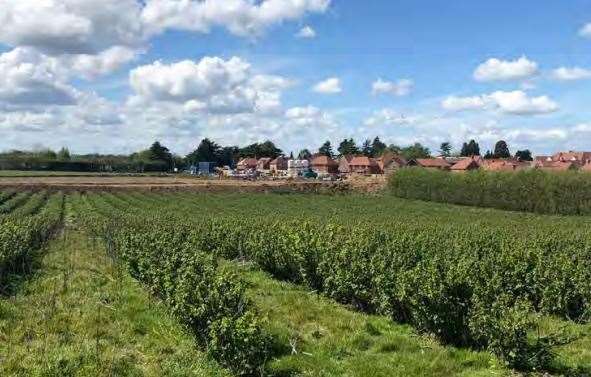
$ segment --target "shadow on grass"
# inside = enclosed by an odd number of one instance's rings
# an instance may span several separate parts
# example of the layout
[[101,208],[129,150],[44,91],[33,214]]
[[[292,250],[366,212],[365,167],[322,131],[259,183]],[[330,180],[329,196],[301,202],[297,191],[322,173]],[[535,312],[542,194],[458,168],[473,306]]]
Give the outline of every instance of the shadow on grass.
[[34,277],[41,268],[41,257],[47,248],[43,246],[43,248],[30,252],[13,263],[5,271],[0,271],[0,299],[13,296],[18,292],[19,292],[23,285]]

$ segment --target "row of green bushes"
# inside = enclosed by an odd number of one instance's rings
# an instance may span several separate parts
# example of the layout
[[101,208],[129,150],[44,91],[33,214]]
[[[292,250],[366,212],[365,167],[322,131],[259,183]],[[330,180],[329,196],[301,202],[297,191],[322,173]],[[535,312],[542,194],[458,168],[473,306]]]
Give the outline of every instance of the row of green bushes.
[[4,291],[4,287],[8,280],[11,274],[20,274],[25,272],[29,268],[28,264],[30,260],[31,253],[38,249],[52,236],[61,223],[63,202],[64,194],[55,194],[40,213],[34,216],[14,216],[0,217],[0,293]]
[[399,170],[390,178],[389,187],[394,196],[405,198],[474,206],[497,208],[507,210],[525,211],[548,214],[579,215],[591,215],[591,174],[579,172],[547,172],[536,170],[532,170],[513,172],[501,172],[479,171],[460,173],[453,173],[416,168]]
[[370,226],[345,226],[327,223],[274,222],[269,220],[211,219],[187,225],[200,236],[194,240],[196,249],[209,250],[222,258],[248,258],[277,278],[303,284],[336,300],[367,312],[387,315],[398,321],[410,323],[420,330],[435,335],[443,342],[460,346],[489,349],[514,368],[526,370],[547,368],[552,359],[551,347],[560,339],[553,336],[532,336],[540,314],[547,313],[578,320],[588,319],[591,300],[591,237],[581,238],[565,233],[516,242],[512,235],[491,229],[473,229],[421,224],[392,224],[391,228],[380,231]]
[[[348,219],[339,219],[337,213],[333,213],[330,220],[319,217],[312,221],[290,220],[280,214],[245,218],[230,214],[221,217],[205,208],[198,213],[189,208],[184,212],[171,200],[162,202],[130,196],[115,196],[107,193],[100,198],[109,205],[110,214],[117,208],[147,222],[151,221],[145,213],[160,213],[160,224],[175,224],[170,233],[193,234],[190,240],[194,250],[204,250],[226,259],[251,260],[277,278],[305,285],[338,301],[363,311],[390,316],[395,320],[409,323],[421,331],[435,335],[444,343],[490,350],[514,368],[528,370],[543,369],[552,363],[552,346],[562,341],[560,334],[537,334],[538,316],[549,314],[576,321],[589,321],[591,301],[591,230],[564,228],[539,227],[533,223],[514,228],[501,222],[471,224],[467,222],[443,223],[391,218],[377,225],[369,222],[355,223]],[[161,215],[168,212],[171,218]]]
[[124,263],[131,275],[143,283],[152,294],[161,299],[175,316],[192,331],[200,345],[207,349],[208,353],[222,365],[239,375],[260,375],[270,349],[270,339],[263,329],[261,321],[253,305],[245,296],[246,286],[235,274],[218,266],[217,260],[213,254],[204,252],[197,247],[200,235],[181,225],[179,221],[163,221],[155,219],[127,217],[119,217],[108,207],[96,202],[94,208],[78,211],[80,220],[88,231],[105,240],[111,255]]

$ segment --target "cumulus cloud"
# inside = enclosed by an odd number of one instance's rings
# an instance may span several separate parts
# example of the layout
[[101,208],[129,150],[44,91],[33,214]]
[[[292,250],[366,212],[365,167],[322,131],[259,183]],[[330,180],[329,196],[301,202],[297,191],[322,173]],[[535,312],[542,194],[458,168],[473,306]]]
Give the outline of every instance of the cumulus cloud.
[[473,75],[475,80],[484,82],[497,81],[509,81],[526,79],[538,74],[538,63],[531,61],[526,57],[524,56],[514,61],[505,61],[494,58],[490,59],[478,66]]
[[409,79],[401,79],[396,82],[385,81],[380,78],[372,84],[372,92],[374,95],[385,94],[390,94],[396,96],[405,96],[409,94],[412,90],[414,86],[414,82]]
[[296,33],[296,37],[301,38],[307,39],[311,39],[316,37],[316,32],[313,28],[309,26],[305,26]]
[[553,70],[552,75],[553,78],[560,81],[573,81],[591,79],[591,70],[586,69],[578,67],[574,67],[570,68],[566,67],[561,67]]
[[371,116],[364,121],[364,125],[369,127],[378,126],[402,126],[416,124],[420,120],[419,117],[413,116],[408,116],[402,113],[398,112],[391,109],[383,109],[376,112]]
[[148,0],[142,14],[142,18],[147,27],[154,33],[167,29],[179,29],[207,33],[214,27],[224,27],[235,35],[245,37],[254,37],[259,36],[272,26],[287,21],[297,20],[311,13],[324,13],[329,7],[332,0],[268,0],[257,2],[246,0]]
[[71,105],[75,103],[78,93],[74,88],[66,83],[66,77],[56,62],[30,49],[22,48],[17,48],[0,56],[0,102],[10,107],[53,105]]
[[516,115],[528,115],[547,114],[557,111],[560,106],[547,96],[530,97],[523,91],[518,90],[509,92],[505,91],[499,91],[486,95],[467,97],[461,97],[451,96],[442,101],[441,105],[443,109],[452,111],[496,109],[502,113]]
[[171,64],[155,63],[138,67],[130,72],[130,84],[136,95],[134,101],[153,102],[171,102],[181,104],[187,109],[197,111],[207,111],[213,113],[238,113],[259,112],[263,113],[277,111],[281,106],[280,98],[282,91],[286,89],[291,85],[290,81],[282,77],[265,75],[253,75],[249,63],[237,57],[226,60],[216,57],[206,57],[197,62],[187,60]]
[[135,0],[101,0],[99,5],[89,0],[19,0],[0,2],[0,42],[12,46],[25,46],[37,48],[45,53],[53,55],[66,54],[95,54],[114,46],[135,46],[143,40],[143,26],[141,20],[141,4]]
[[341,83],[340,78],[332,77],[320,82],[313,87],[313,91],[323,94],[337,94],[342,92]]
[[442,101],[442,107],[446,110],[453,111],[476,110],[480,110],[485,108],[487,104],[487,100],[485,96],[459,97],[455,96],[451,96]]
[[591,23],[588,23],[582,27],[579,31],[579,35],[586,38],[591,38]]

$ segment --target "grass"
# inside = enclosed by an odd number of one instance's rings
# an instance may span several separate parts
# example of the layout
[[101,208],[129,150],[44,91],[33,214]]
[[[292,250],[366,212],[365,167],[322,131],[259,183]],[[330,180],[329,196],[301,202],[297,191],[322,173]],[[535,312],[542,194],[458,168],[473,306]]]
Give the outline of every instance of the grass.
[[51,242],[41,261],[36,275],[31,277],[14,297],[0,298],[0,375],[5,376],[227,376],[228,374],[195,348],[195,340],[168,315],[163,307],[157,303],[132,279],[111,262],[103,249],[88,242],[86,236],[76,230],[68,230],[62,237]]
[[248,265],[229,263],[230,268],[238,269],[241,275],[249,284],[249,295],[255,302],[261,313],[268,321],[268,329],[278,343],[279,355],[267,365],[270,376],[348,376],[352,377],[405,376],[499,376],[512,375],[491,354],[443,346],[431,338],[418,335],[409,326],[397,324],[387,318],[354,312],[328,299],[295,285],[278,281]]

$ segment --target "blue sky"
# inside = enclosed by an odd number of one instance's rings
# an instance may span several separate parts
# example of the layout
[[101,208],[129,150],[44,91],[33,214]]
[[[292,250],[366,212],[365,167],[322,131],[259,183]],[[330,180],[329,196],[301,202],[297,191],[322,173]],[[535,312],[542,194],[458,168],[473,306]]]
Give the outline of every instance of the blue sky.
[[0,149],[68,146],[75,152],[130,152],[159,139],[180,155],[188,152],[205,136],[224,144],[245,144],[270,138],[286,151],[318,147],[326,138],[337,144],[343,137],[354,137],[358,142],[378,135],[386,142],[403,145],[419,141],[436,151],[440,142],[451,141],[458,149],[462,142],[475,137],[485,150],[503,138],[513,150],[528,148],[539,154],[564,149],[591,149],[591,91],[591,3],[582,0],[556,1],[427,1],[263,0],[105,0],[99,8],[89,0],[23,0],[17,3],[0,5],[0,127]]

